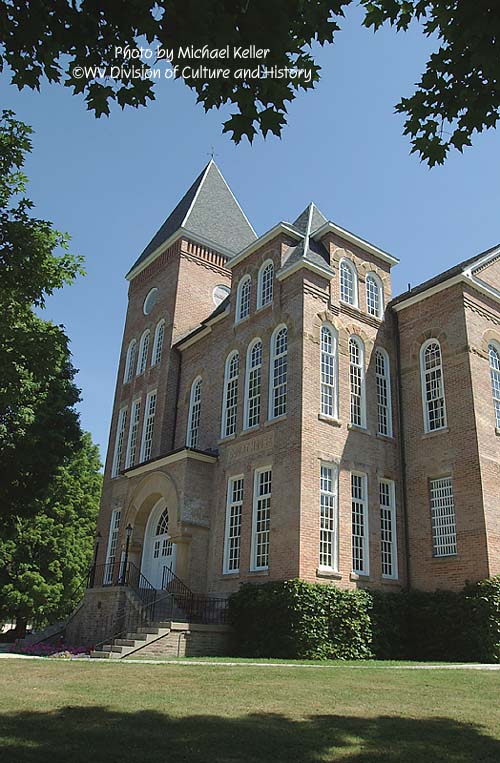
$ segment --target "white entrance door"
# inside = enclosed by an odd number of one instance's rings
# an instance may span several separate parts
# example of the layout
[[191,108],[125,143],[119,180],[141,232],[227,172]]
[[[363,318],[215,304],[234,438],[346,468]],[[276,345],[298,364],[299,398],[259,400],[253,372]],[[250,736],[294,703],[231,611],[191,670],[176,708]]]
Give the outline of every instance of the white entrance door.
[[161,589],[164,576],[164,568],[169,568],[175,572],[175,546],[170,539],[168,532],[168,510],[160,505],[153,509],[147,524],[143,554],[143,562],[141,566],[141,571],[148,581],[157,589]]

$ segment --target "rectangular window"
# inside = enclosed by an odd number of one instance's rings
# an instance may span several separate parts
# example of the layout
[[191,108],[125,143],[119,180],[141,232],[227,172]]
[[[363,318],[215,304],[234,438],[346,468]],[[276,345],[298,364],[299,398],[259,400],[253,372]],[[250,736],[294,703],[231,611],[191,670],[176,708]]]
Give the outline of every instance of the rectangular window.
[[367,474],[351,473],[351,480],[352,508],[352,546],[353,572],[358,574],[365,575],[369,575],[369,559],[368,526],[367,485]]
[[386,436],[392,436],[392,426],[391,403],[389,365],[388,357],[380,350],[376,350],[375,355],[376,386],[377,398],[377,433]]
[[319,563],[321,567],[337,570],[338,565],[337,558],[337,469],[334,465],[321,464],[320,469],[320,546]]
[[118,539],[121,514],[121,510],[114,510],[111,516],[107,550],[105,572],[103,580],[104,585],[111,585],[113,578],[114,566],[115,564]]
[[269,540],[272,474],[270,467],[255,471],[255,476],[253,518],[252,551],[252,570],[268,569],[269,559]]
[[244,477],[234,477],[228,480],[227,496],[226,519],[223,573],[234,573],[239,571],[240,565],[241,527]]
[[397,562],[396,516],[395,511],[395,486],[393,481],[384,479],[379,481],[379,492],[381,539],[381,553],[382,577],[395,579],[398,577]]
[[276,418],[282,415],[286,414],[287,402],[287,376],[288,364],[287,360],[288,346],[288,335],[286,327],[282,327],[275,335],[272,340],[271,382],[270,407],[270,419]]
[[442,478],[430,480],[430,499],[433,541],[433,552],[435,556],[448,556],[457,554],[457,547],[455,514],[452,481],[451,477],[444,477]]
[[141,400],[140,399],[133,401],[131,412],[131,416],[129,434],[125,464],[125,468],[129,468],[135,465],[136,461],[137,442],[138,436],[140,416],[141,406]]
[[119,410],[115,442],[115,447],[113,459],[111,477],[117,477],[120,471],[123,451],[124,438],[127,416],[127,408],[125,407]]
[[153,434],[157,395],[156,391],[153,391],[148,394],[146,401],[145,414],[143,426],[140,460],[142,462],[149,460],[151,458]]

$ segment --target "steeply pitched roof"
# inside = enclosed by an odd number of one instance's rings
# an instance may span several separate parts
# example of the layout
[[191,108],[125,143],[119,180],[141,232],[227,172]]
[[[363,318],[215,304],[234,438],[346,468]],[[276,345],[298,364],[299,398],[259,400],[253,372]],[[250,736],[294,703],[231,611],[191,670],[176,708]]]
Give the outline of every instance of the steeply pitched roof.
[[311,202],[292,224],[298,230],[305,235],[310,218],[311,210],[312,209],[310,232],[312,234],[327,222],[327,218],[323,215],[313,202]]
[[212,158],[151,240],[134,264],[130,271],[134,271],[141,264],[175,233],[182,228],[187,236],[191,233],[195,239],[198,237],[212,244],[235,253],[247,246],[256,238],[256,234],[234,196],[216,164]]
[[394,298],[391,302],[391,305],[396,305],[406,300],[424,292],[450,279],[463,273],[487,256],[499,248],[498,244],[493,247],[461,262],[457,264],[445,271],[427,280]]
[[290,268],[300,262],[309,263],[329,272],[333,275],[333,271],[330,266],[328,253],[325,247],[319,242],[314,241],[312,237],[313,232],[326,223],[326,219],[312,201],[293,223],[293,227],[300,231],[304,237],[291,251],[280,271],[284,274]]

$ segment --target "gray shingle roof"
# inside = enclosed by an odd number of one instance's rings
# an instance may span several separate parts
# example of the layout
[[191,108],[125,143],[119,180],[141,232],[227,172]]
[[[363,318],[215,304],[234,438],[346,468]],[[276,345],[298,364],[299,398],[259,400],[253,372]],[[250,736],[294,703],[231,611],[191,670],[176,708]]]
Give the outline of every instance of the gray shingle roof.
[[391,305],[395,305],[403,301],[421,293],[458,275],[490,253],[497,249],[499,245],[498,244],[493,247],[461,262],[411,289],[397,296],[391,301]]
[[311,238],[312,233],[327,222],[325,218],[312,201],[293,223],[293,227],[299,231],[304,235],[304,239],[291,249],[290,253],[285,262],[282,269],[284,271],[300,260],[306,261],[326,269],[330,270],[329,255],[324,245]]
[[240,207],[215,162],[211,160],[206,166],[154,236],[131,268],[131,272],[154,252],[180,228],[193,235],[235,253],[249,245],[256,237],[255,232]]
[[310,233],[312,234],[327,222],[327,218],[322,214],[313,202],[311,202],[293,223],[293,226],[303,234],[305,234],[307,229],[311,206],[312,208],[312,213]]

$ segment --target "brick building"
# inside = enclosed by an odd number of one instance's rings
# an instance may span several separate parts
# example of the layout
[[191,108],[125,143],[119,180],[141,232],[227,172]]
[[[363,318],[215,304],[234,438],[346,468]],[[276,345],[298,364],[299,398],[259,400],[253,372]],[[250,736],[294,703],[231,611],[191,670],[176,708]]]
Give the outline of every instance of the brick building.
[[500,573],[500,513],[498,509],[500,439],[500,247],[484,253],[393,299],[390,272],[398,259],[327,220],[313,203],[292,223],[282,221],[258,238],[215,164],[211,160],[129,271],[129,301],[115,396],[99,523],[98,567],[103,570],[101,584],[113,586],[126,558],[155,589],[161,589],[167,568],[194,592],[225,597],[245,581],[260,582],[298,577],[347,587],[457,589],[467,582]]

